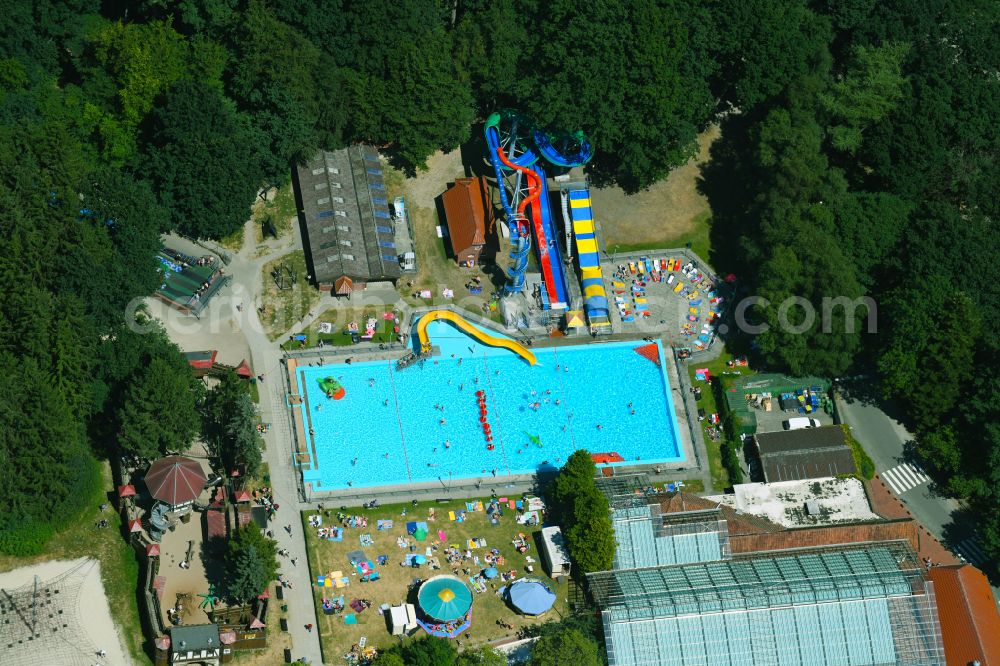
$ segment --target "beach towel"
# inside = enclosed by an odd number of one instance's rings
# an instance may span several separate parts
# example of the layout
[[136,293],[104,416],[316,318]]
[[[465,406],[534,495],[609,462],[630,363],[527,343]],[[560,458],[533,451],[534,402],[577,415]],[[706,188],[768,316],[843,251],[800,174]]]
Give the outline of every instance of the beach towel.
[[416,532],[417,528],[417,522],[406,522],[406,529],[407,533],[412,535]]
[[365,533],[360,536],[359,540],[362,547],[372,546],[374,543],[372,536],[368,533]]
[[456,515],[454,511],[449,511],[448,515],[450,521],[456,521]]
[[508,504],[508,507],[513,510],[514,509],[516,509],[516,503],[514,500],[510,500]]
[[394,527],[394,521],[390,519],[391,520],[377,520],[377,530],[385,530],[390,529]]
[[474,502],[467,502],[465,503],[467,511],[475,511],[476,509],[476,503]]
[[523,502],[524,501],[519,500],[517,501],[516,502],[516,509],[518,510],[522,510],[524,505]]
[[437,534],[440,542],[442,542],[442,543],[446,541],[446,534],[443,530],[439,530]]
[[345,625],[357,625],[357,617],[352,613],[344,615],[344,621]]

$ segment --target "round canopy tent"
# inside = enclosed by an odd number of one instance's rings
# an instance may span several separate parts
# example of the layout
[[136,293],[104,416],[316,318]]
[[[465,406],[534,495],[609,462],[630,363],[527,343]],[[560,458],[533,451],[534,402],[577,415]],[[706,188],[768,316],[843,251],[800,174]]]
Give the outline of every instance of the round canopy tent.
[[207,479],[200,464],[195,460],[180,456],[169,456],[153,462],[145,476],[145,482],[153,498],[174,507],[181,506],[192,502],[199,496],[203,489]]
[[536,616],[545,613],[552,607],[556,599],[556,595],[543,583],[536,581],[526,581],[522,580],[511,584],[507,589],[506,595],[511,604],[522,614]]
[[430,578],[422,584],[418,592],[418,605],[425,614],[439,621],[450,622],[465,616],[471,608],[472,602],[472,593],[464,583],[456,577],[448,575],[441,575]]

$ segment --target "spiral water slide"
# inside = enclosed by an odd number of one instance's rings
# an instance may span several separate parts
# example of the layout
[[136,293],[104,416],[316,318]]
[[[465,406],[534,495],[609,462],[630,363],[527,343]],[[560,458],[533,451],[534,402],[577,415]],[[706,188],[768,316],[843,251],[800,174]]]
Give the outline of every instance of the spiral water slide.
[[530,120],[515,112],[503,111],[492,114],[485,123],[485,134],[491,160],[497,177],[501,203],[505,211],[513,245],[510,255],[513,263],[508,273],[509,281],[505,289],[508,294],[523,291],[527,259],[533,229],[549,308],[559,309],[567,307],[566,275],[561,260],[551,213],[548,187],[545,172],[538,163],[539,155],[558,167],[570,167],[586,163],[592,155],[589,143],[580,135],[555,137],[535,128]]

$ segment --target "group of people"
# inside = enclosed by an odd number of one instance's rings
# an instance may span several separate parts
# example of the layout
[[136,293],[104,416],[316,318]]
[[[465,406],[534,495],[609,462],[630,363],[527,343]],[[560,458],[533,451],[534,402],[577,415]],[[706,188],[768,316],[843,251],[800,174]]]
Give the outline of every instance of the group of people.
[[254,490],[252,494],[255,503],[266,508],[268,520],[272,520],[275,516],[277,511],[281,506],[274,502],[272,489],[267,487],[258,490]]

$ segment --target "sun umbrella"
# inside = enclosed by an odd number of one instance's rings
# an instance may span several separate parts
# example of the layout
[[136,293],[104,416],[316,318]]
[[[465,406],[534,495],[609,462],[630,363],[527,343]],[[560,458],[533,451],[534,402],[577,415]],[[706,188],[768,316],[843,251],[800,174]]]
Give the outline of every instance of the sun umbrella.
[[472,604],[472,592],[461,580],[453,576],[442,575],[433,577],[422,584],[418,592],[418,603],[422,611],[438,621],[449,622],[465,616]]
[[526,615],[539,615],[549,610],[556,600],[556,595],[545,585],[536,581],[520,581],[509,586],[507,594],[509,599],[513,606]]
[[423,528],[418,528],[413,535],[416,541],[425,541],[428,535],[427,530]]
[[488,579],[492,579],[496,577],[498,573],[497,569],[493,567],[489,567],[483,571],[483,575]]

